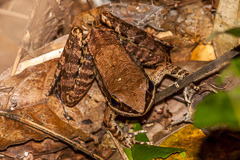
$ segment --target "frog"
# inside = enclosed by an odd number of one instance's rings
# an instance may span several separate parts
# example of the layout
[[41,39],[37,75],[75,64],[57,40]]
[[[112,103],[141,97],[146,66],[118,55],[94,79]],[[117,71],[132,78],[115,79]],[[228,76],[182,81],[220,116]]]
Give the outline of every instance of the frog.
[[[107,107],[104,114],[104,123],[114,136],[124,145],[130,148],[136,142],[133,137],[135,134],[124,132],[115,120],[117,116],[134,117],[139,117],[145,115],[153,106],[156,93],[156,89],[160,83],[161,79],[164,75],[168,74],[178,79],[182,79],[189,74],[186,70],[171,64],[169,54],[171,47],[164,42],[158,39],[146,32],[124,21],[107,11],[103,11],[99,16],[100,25],[91,28],[87,36],[83,39],[83,32],[81,28],[76,26],[72,28],[63,51],[60,57],[53,81],[49,90],[49,95],[55,93],[58,95],[63,104],[70,107],[74,106],[81,100],[88,90],[95,79],[107,101]],[[144,67],[158,68],[164,66],[161,70],[150,76],[145,73]]]

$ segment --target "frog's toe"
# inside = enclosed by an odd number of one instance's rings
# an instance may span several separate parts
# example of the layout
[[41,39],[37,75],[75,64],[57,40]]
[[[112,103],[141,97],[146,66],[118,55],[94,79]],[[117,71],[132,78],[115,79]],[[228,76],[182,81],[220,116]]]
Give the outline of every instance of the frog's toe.
[[137,144],[142,144],[153,145],[152,142],[143,142],[137,141],[135,140],[135,136],[141,133],[145,133],[148,131],[144,130],[140,130],[138,131],[134,131],[136,132],[126,134],[126,136],[125,136],[120,140],[122,143],[124,145],[129,148],[133,147],[132,146],[132,145]]
[[147,131],[145,130],[138,130],[140,131],[136,131],[132,133],[129,134],[133,137],[134,137],[139,134],[142,133],[147,133]]
[[135,141],[135,144],[146,145],[153,145],[153,142],[147,142]]
[[200,88],[192,83],[191,84],[184,88],[184,89],[183,93],[185,102],[187,102],[189,105],[191,102],[191,100],[193,96],[196,92],[197,91],[201,90],[200,89]]
[[178,120],[172,121],[169,127],[167,128],[170,128],[176,125],[178,125],[182,123],[193,123],[192,117],[192,113],[188,112],[184,117]]
[[135,144],[135,140],[131,137],[124,137],[124,138],[121,142],[122,144],[128,148],[130,148],[134,145],[132,144]]
[[151,142],[144,142],[133,140],[134,139],[129,137],[127,138],[123,141],[122,142],[123,145],[129,148],[133,148],[131,147],[135,144],[146,145],[153,145],[153,143]]

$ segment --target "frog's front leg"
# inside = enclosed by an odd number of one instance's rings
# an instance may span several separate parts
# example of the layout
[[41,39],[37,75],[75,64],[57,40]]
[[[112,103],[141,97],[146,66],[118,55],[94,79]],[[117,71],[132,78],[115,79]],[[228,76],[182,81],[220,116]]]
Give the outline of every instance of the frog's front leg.
[[105,111],[104,116],[104,122],[113,135],[115,137],[123,144],[127,147],[130,148],[132,147],[130,146],[134,143],[132,138],[126,138],[128,137],[127,135],[121,128],[115,120],[115,119],[117,116],[117,114],[113,112],[109,106],[108,106]]
[[[189,75],[189,72],[186,70],[180,67],[174,65],[170,63],[166,63],[166,65],[157,67],[155,71],[151,74],[149,76],[150,78],[153,82],[156,87],[159,85],[165,75],[169,75],[180,80],[184,79],[185,77]],[[200,88],[192,83],[189,86],[185,87],[183,94],[184,96],[185,101],[189,104],[190,104],[191,94],[193,90],[194,90],[198,91]],[[180,87],[179,86],[176,81],[175,83],[176,87]]]
[[112,111],[112,109],[108,106],[105,111],[104,118],[104,122],[115,138],[116,138],[125,146],[129,148],[131,148],[133,144],[137,143],[140,144],[153,144],[149,142],[143,142],[135,141],[135,136],[140,133],[144,133],[147,132],[143,130],[137,131],[133,133],[128,133],[122,130],[122,129],[115,120],[115,119],[117,116],[117,114],[116,113]]

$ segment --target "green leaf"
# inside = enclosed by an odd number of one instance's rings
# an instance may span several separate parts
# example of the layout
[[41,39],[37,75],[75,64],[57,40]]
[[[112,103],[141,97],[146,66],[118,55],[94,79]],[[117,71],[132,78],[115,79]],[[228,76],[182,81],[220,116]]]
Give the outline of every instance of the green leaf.
[[[142,145],[136,144],[134,145],[133,145],[132,149],[127,148],[124,150],[129,159],[130,160],[152,160],[152,158],[156,158],[160,157],[161,158],[165,158],[174,153],[180,152],[184,152],[185,150],[186,149],[176,148],[164,147],[160,147],[148,145]],[[146,135],[145,133],[141,133],[137,135],[136,134],[135,140],[145,142],[149,142],[149,140]],[[131,122],[134,128],[134,131],[137,131],[142,130],[141,124],[135,121],[133,121]]]
[[237,128],[239,127],[238,120],[235,113],[231,100],[229,96],[226,92],[220,92],[217,94],[211,94],[198,104],[197,109],[194,116],[194,124],[198,127],[209,127],[217,125],[226,125],[230,127],[231,128]]
[[172,154],[175,153],[181,152],[185,152],[185,149],[178,148],[162,147],[153,146],[147,145],[137,145],[137,144],[132,147],[132,151],[133,159],[136,160],[152,160],[152,158],[166,158]]
[[238,26],[237,28],[233,28],[226,31],[224,32],[230,34],[237,37],[240,37],[240,29]]
[[[146,134],[147,133],[141,133],[135,136],[135,140],[142,142],[149,142],[149,140]],[[134,131],[138,131],[143,129],[142,128],[140,124],[141,123],[139,123],[136,121],[131,121],[132,126],[133,124]],[[123,150],[125,151],[125,152],[129,159],[129,160],[133,160],[132,154],[132,150],[129,148],[127,148]]]
[[125,148],[124,151],[126,154],[129,160],[133,160],[132,154],[132,150],[129,148]]
[[[217,125],[226,125],[232,129],[236,129],[240,128],[240,106],[239,108],[240,100],[240,86],[237,87],[231,91],[225,92],[222,91],[217,94],[211,94],[204,99],[203,101],[198,104],[197,109],[195,113],[194,120],[194,124],[199,127],[209,127]],[[220,83],[224,80],[226,76],[233,75],[240,78],[240,58],[239,58],[232,60],[232,61],[228,68],[223,72],[218,80]]]
[[[149,142],[149,140],[146,134],[147,133],[141,133],[135,136],[135,140],[143,142]],[[140,124],[140,123],[133,121],[132,124],[134,128],[134,131],[138,131],[143,129],[142,128]]]
[[240,77],[240,58],[235,58],[237,59],[233,59],[231,62],[231,63],[225,71],[224,69],[224,71],[221,75],[222,80],[223,79],[227,76],[233,74],[239,77]]
[[235,112],[236,118],[238,119],[238,123],[239,127],[237,128],[240,128],[240,106],[239,108],[240,100],[240,86],[237,87],[237,88],[230,92],[229,91],[229,95],[231,98],[232,105]]
[[239,77],[240,77],[240,58],[235,58],[237,59],[232,60],[231,65],[231,69],[232,69],[234,74]]

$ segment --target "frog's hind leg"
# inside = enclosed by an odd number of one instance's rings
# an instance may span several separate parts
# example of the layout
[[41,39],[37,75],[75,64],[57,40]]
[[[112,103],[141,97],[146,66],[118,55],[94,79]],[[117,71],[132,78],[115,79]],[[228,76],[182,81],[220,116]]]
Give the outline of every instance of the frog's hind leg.
[[[82,56],[80,60],[80,65],[78,69],[78,73],[76,77],[74,79],[74,84],[71,90],[68,90],[68,91],[65,97],[66,98],[65,102],[68,106],[72,106],[79,102],[83,97],[91,86],[94,79],[95,78],[95,74],[94,69],[92,56],[88,50],[88,49],[87,45],[85,45]],[[65,89],[66,86],[62,85],[62,89]],[[63,83],[61,84],[65,84],[66,81],[62,81]],[[69,79],[65,79],[63,80],[67,80]]]
[[[79,60],[81,56],[82,52],[81,45],[82,47],[82,31],[81,29],[77,27],[73,27],[71,30],[71,33],[70,31],[69,36],[65,45],[62,53],[59,59],[57,68],[55,72],[53,81],[52,82],[48,91],[48,95],[50,95],[57,91],[61,91],[59,89],[60,85],[59,83],[61,80],[62,73],[66,66],[69,65],[76,66],[75,68],[79,67]],[[67,75],[73,76],[77,74],[77,70],[73,71],[75,70],[72,69],[70,74]],[[67,63],[69,64],[66,64]]]
[[139,46],[125,38],[121,37],[122,38],[119,38],[120,43],[122,44],[128,53],[129,54],[137,61],[139,61],[141,64],[142,65],[146,67],[155,67],[170,61],[168,53],[164,51],[163,46],[159,45],[156,45],[152,50]]
[[100,16],[101,21],[110,28],[111,28],[120,35],[118,37],[121,43],[129,54],[134,58],[141,62],[143,66],[153,67],[157,66],[162,63],[169,62],[169,55],[170,49],[173,47],[170,45],[165,45],[167,44],[160,41],[162,40],[157,40],[153,36],[142,30],[114,16],[108,12],[103,12]]
[[82,30],[78,27],[73,27],[70,33],[62,54],[60,58],[56,72],[54,77],[55,81],[51,84],[50,94],[56,87],[60,87],[56,90],[58,90],[62,103],[68,106],[73,106],[78,103],[78,102],[84,95],[90,87],[92,82],[94,78],[92,56],[88,51],[86,45],[83,50],[83,35]]

